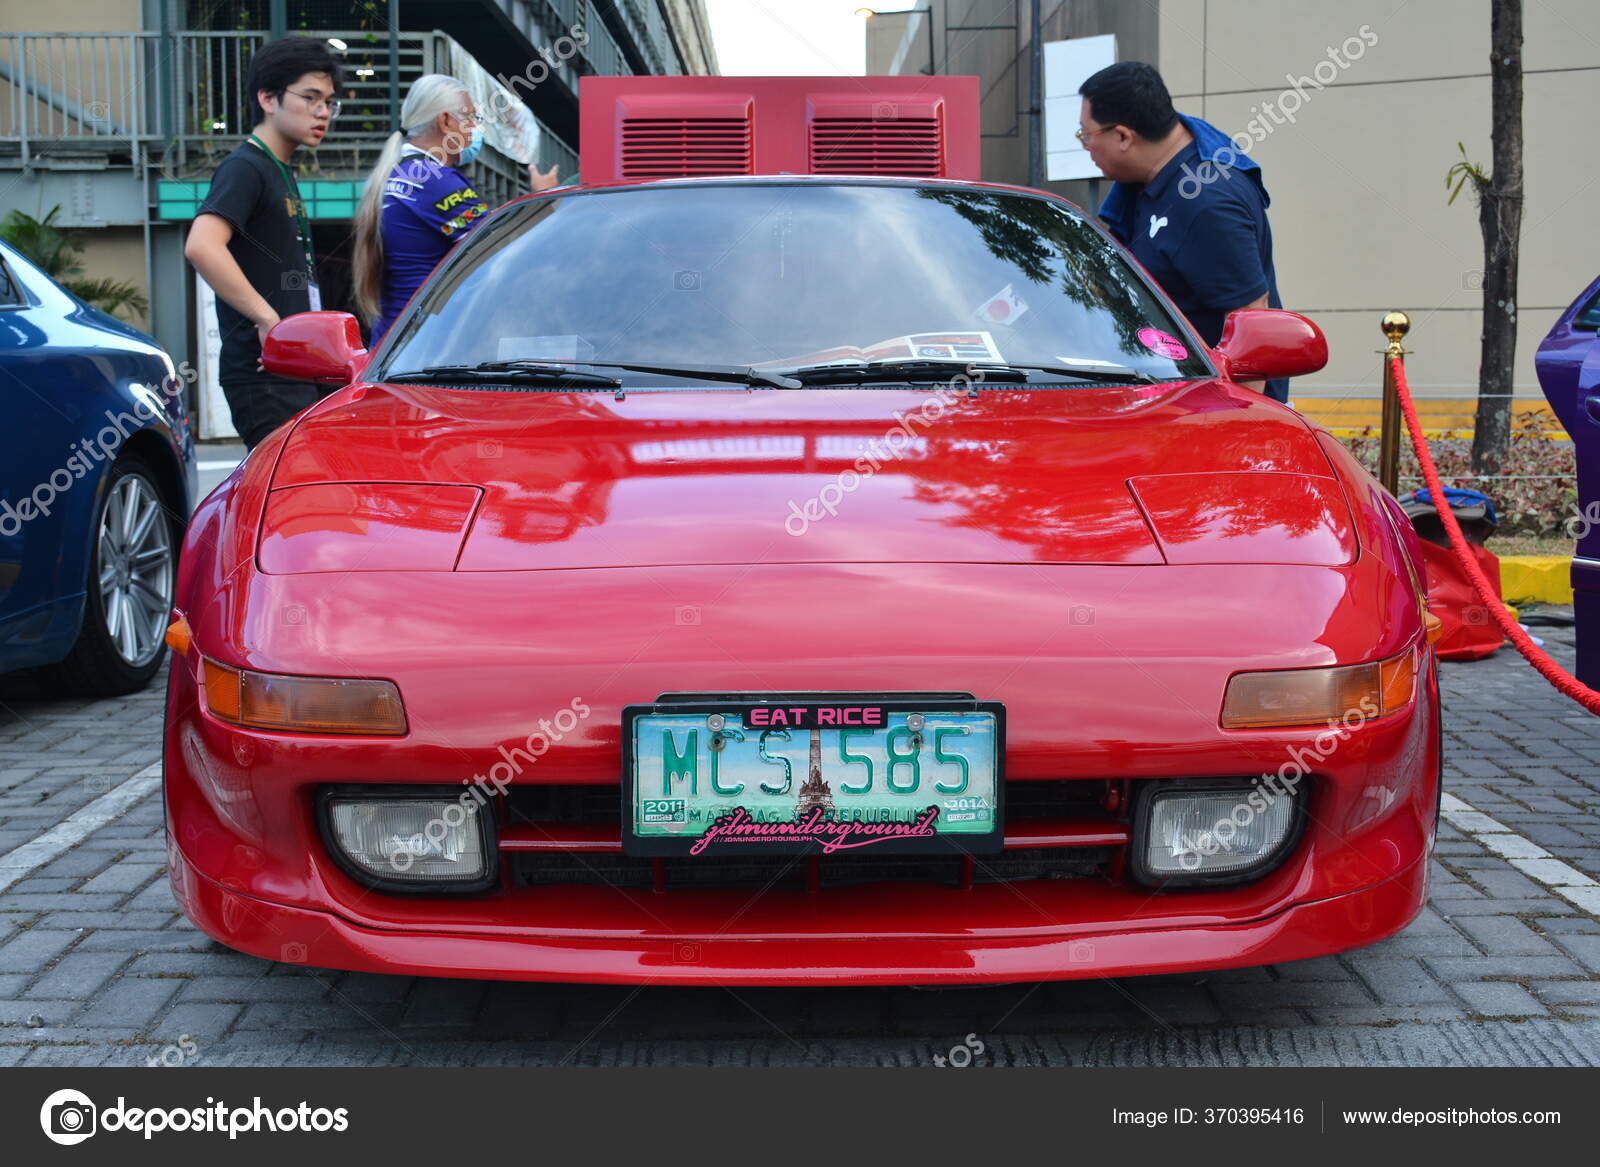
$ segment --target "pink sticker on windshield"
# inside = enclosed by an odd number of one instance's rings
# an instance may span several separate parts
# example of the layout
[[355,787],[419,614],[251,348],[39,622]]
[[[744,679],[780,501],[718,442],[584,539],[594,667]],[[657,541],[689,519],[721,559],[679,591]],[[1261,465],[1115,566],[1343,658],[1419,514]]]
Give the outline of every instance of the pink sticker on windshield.
[[1183,360],[1189,355],[1186,346],[1177,338],[1161,330],[1147,327],[1138,331],[1137,338],[1145,347],[1151,351],[1174,360]]

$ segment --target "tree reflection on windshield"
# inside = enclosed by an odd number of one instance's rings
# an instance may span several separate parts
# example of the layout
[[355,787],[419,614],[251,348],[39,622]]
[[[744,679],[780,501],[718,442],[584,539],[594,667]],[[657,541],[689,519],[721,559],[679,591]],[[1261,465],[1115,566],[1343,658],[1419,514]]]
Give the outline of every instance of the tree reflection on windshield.
[[1182,337],[1185,332],[1121,253],[1069,205],[1043,197],[952,186],[857,181],[731,182],[600,189],[506,209],[446,260],[399,323],[382,372],[517,359],[704,365],[775,365],[910,357],[1041,365],[1086,361],[1128,366],[1161,380],[1209,375],[1199,347],[1175,360],[1139,340],[1143,328]]
[[[1055,264],[1061,265],[1055,289],[1087,310],[1108,312],[1125,355],[1149,355],[1136,333],[1149,322],[1141,314],[1148,296],[1133,278],[1132,270],[1084,221],[1064,218],[1055,206],[1040,200],[977,192],[925,189],[918,196],[943,203],[978,228],[984,242],[995,256],[1017,267],[1038,284],[1049,285]],[[1065,236],[1071,243],[1053,242]]]

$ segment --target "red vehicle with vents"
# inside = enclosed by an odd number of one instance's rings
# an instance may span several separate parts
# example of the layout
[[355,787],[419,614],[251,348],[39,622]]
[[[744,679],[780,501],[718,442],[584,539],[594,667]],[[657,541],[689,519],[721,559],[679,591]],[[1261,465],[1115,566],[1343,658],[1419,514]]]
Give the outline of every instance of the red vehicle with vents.
[[171,874],[177,899],[198,927],[236,950],[320,966],[431,975],[641,983],[818,984],[993,982],[1162,972],[1294,960],[1372,943],[1404,927],[1422,906],[1440,791],[1439,707],[1416,537],[1396,505],[1327,432],[1238,382],[1314,371],[1327,356],[1317,327],[1291,312],[1239,311],[1213,352],[1110,237],[1073,205],[1037,191],[943,179],[772,176],[692,179],[559,190],[503,207],[445,262],[370,359],[349,316],[316,312],[283,320],[266,340],[265,363],[279,373],[346,384],[263,443],[194,516],[178,581],[164,766]]

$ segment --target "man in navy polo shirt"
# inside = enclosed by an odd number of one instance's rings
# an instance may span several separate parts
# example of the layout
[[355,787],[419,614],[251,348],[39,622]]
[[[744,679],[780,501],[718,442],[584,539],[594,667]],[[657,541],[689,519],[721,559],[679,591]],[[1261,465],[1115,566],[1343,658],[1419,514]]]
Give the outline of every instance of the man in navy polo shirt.
[[[1273,267],[1271,233],[1265,212],[1269,201],[1257,164],[1238,151],[1221,131],[1203,120],[1177,114],[1158,71],[1146,63],[1117,62],[1089,77],[1080,88],[1082,100],[1078,137],[1101,172],[1115,183],[1099,214],[1113,234],[1129,248],[1210,346],[1218,344],[1227,314],[1241,308],[1281,308]],[[1264,392],[1278,400],[1287,401],[1287,379],[1266,381]]]

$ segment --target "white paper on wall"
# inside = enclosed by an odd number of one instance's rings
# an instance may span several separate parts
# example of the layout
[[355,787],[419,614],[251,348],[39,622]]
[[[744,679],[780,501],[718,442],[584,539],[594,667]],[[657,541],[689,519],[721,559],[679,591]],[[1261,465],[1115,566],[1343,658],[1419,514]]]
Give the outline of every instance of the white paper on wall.
[[1046,179],[1051,181],[1100,177],[1100,172],[1074,135],[1079,127],[1081,99],[1078,90],[1088,76],[1116,62],[1116,37],[1109,34],[1044,43],[1043,48],[1044,103],[1044,146],[1046,158]]

